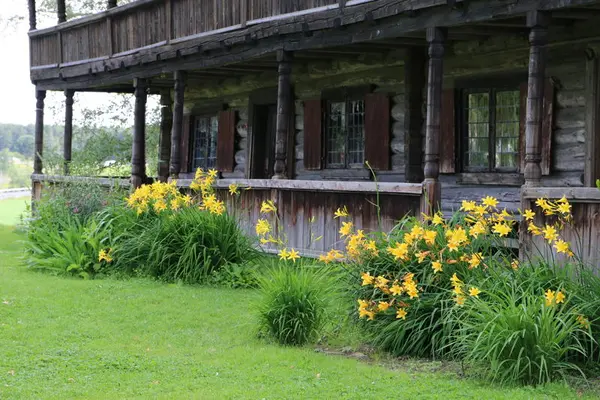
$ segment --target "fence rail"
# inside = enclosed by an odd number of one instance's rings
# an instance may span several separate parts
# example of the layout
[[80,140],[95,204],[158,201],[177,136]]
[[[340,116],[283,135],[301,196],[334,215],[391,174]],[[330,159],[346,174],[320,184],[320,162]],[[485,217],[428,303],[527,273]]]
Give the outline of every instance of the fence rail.
[[344,4],[365,3],[373,0],[346,1],[338,0],[139,0],[132,3],[108,10],[101,13],[77,19],[48,28],[30,32],[31,58],[30,62],[32,69],[54,68],[60,65],[67,66],[134,52],[145,48],[183,41],[197,36],[237,29],[250,25],[277,19],[291,17],[338,8]]

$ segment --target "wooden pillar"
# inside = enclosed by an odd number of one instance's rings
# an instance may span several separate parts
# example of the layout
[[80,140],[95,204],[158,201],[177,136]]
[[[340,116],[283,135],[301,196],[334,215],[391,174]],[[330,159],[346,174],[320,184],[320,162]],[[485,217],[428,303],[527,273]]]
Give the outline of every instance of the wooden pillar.
[[424,50],[420,48],[409,48],[405,59],[404,70],[405,103],[404,112],[404,125],[406,137],[406,167],[405,174],[407,182],[422,182],[424,178],[423,169],[423,150],[422,127],[424,119],[422,111],[423,99],[423,89],[426,83],[426,55]]
[[530,46],[530,50],[528,74],[528,89],[526,109],[525,160],[524,178],[526,186],[540,186],[542,174],[541,166],[542,154],[542,133],[543,113],[545,66],[547,37],[548,15],[538,11],[528,12],[527,19],[527,24],[530,29],[529,40]]
[[440,159],[440,136],[441,104],[443,73],[443,66],[444,44],[446,33],[446,29],[434,27],[427,29],[428,55],[429,55],[428,68],[426,122],[424,170],[423,193],[421,201],[421,212],[427,215],[431,215],[439,208],[441,201],[441,186],[439,181]]
[[34,174],[41,174],[43,166],[42,164],[43,148],[43,140],[44,118],[44,100],[46,96],[46,90],[36,90],[36,110],[35,133],[35,143],[34,166]]
[[145,163],[145,119],[147,96],[147,83],[145,79],[140,78],[136,78],[134,83],[135,91],[134,125],[133,134],[132,156],[131,164],[131,181],[132,189],[140,187],[146,178]]
[[181,170],[181,142],[183,127],[183,121],[185,82],[185,71],[176,71],[174,74],[174,93],[173,116],[172,120],[171,143],[170,166],[170,174],[172,179],[177,179]]
[[28,0],[29,18],[29,31],[37,29],[36,28],[36,5],[35,0]]
[[117,0],[108,0],[107,3],[107,8],[109,9],[117,7]]
[[63,23],[67,21],[66,16],[66,9],[65,0],[57,0],[57,6],[58,24]]
[[286,179],[288,171],[286,163],[288,149],[287,145],[290,129],[292,106],[291,67],[292,53],[284,51],[279,51],[277,55],[278,67],[278,84],[277,107],[276,134],[274,173],[273,179]]
[[171,108],[172,104],[170,90],[164,90],[161,93],[160,105],[161,103],[161,120],[160,127],[159,150],[158,173],[158,179],[163,182],[167,182],[169,175],[169,171],[171,151],[171,134],[173,123],[173,116]]
[[586,151],[584,167],[584,186],[592,187],[596,186],[596,180],[600,179],[600,64],[599,55],[600,47],[588,48],[586,52],[587,57],[586,68],[586,80],[585,84],[586,90],[586,135],[585,139]]
[[70,170],[70,166],[72,159],[72,141],[73,127],[72,123],[73,117],[74,90],[65,90],[65,120],[64,133],[63,144],[64,166],[64,174],[69,176]]

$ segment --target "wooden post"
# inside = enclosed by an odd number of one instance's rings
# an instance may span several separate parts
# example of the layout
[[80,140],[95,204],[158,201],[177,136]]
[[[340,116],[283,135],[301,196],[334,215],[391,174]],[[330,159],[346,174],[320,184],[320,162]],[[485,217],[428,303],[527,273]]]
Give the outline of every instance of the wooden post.
[[533,11],[528,13],[527,18],[527,26],[531,29],[529,37],[530,48],[526,113],[525,154],[525,167],[524,172],[525,186],[540,186],[541,182],[542,172],[540,163],[542,159],[542,134],[545,67],[547,37],[548,15],[538,11]]
[[596,186],[596,180],[600,178],[600,80],[600,61],[598,55],[599,48],[588,48],[586,52],[587,57],[586,68],[586,135],[585,139],[586,149],[586,153],[584,167],[584,186],[592,187]]
[[147,96],[147,80],[140,78],[136,78],[134,82],[135,92],[134,126],[133,135],[132,156],[131,184],[133,189],[140,187],[146,178],[145,163],[145,119]]
[[422,182],[424,178],[423,170],[422,143],[422,125],[424,120],[422,111],[423,97],[423,91],[426,81],[425,69],[426,63],[426,58],[425,51],[420,48],[409,48],[405,59],[404,68],[404,83],[405,91],[404,124],[406,139],[406,168],[405,173],[407,182]]
[[58,24],[63,23],[67,21],[66,15],[66,11],[65,0],[57,0],[57,6]]
[[108,0],[107,3],[107,8],[109,9],[117,7],[117,0]]
[[443,73],[444,42],[446,37],[446,30],[442,28],[427,28],[428,56],[429,54],[428,69],[427,98],[425,148],[423,194],[421,201],[421,212],[427,215],[431,215],[439,208],[441,201],[441,187],[438,179],[440,167],[440,136],[441,104]]
[[279,77],[278,82],[277,109],[276,134],[274,173],[273,179],[287,179],[287,169],[286,161],[288,136],[290,132],[290,115],[293,109],[292,104],[291,69],[292,53],[284,51],[279,51],[277,55]]
[[183,121],[185,82],[185,71],[175,71],[174,76],[174,93],[173,116],[172,120],[171,143],[170,166],[170,174],[172,179],[177,179],[181,170],[181,142],[183,127]]
[[169,175],[171,144],[171,134],[173,122],[173,115],[171,109],[171,99],[170,90],[165,90],[161,92],[160,105],[161,103],[161,120],[160,127],[159,150],[158,175],[158,179],[163,182],[167,182]]
[[31,31],[36,29],[36,5],[35,0],[28,0],[29,18],[29,30]]
[[43,146],[44,113],[44,100],[46,96],[46,90],[36,90],[36,110],[35,133],[35,143],[34,166],[34,174],[41,174],[43,166],[42,164]]
[[[42,174],[43,166],[42,162],[43,148],[44,111],[44,100],[46,96],[46,90],[36,90],[36,110],[35,133],[35,144],[34,163],[33,174]],[[32,183],[32,210],[35,210],[35,202],[41,198],[42,182],[33,178]]]
[[73,127],[72,122],[73,116],[74,90],[65,90],[65,119],[64,134],[63,143],[64,165],[64,174],[69,176],[70,170],[70,166],[72,159],[72,139]]

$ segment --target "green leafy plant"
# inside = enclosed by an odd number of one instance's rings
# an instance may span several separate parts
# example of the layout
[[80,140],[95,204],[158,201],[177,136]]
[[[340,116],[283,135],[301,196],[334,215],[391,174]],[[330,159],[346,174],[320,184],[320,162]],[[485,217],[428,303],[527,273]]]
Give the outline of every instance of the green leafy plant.
[[284,263],[278,263],[267,270],[259,278],[259,283],[262,299],[259,311],[261,329],[280,344],[287,345],[303,345],[316,338],[324,326],[326,321],[327,310],[332,300],[332,290],[335,286],[331,274],[324,268]]
[[490,371],[492,379],[504,383],[543,384],[572,371],[583,373],[575,363],[567,361],[568,355],[575,353],[585,357],[586,350],[580,339],[581,335],[588,335],[584,328],[577,312],[561,300],[545,300],[543,293],[530,292],[527,288],[515,283],[507,283],[503,290],[488,294],[483,298],[471,299],[459,313],[455,351],[467,361],[476,364],[481,364]]

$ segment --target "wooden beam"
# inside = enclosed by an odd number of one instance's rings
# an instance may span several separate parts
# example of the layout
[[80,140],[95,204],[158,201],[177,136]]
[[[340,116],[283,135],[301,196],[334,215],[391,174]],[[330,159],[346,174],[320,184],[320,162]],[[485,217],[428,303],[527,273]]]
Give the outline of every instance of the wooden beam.
[[65,121],[63,143],[64,167],[64,174],[69,176],[70,172],[70,166],[72,159],[72,146],[73,124],[73,116],[74,90],[65,90]]
[[422,144],[423,146],[422,133],[422,128],[424,119],[422,111],[423,97],[423,91],[426,81],[426,55],[424,49],[414,48],[407,51],[404,66],[404,84],[405,92],[404,115],[404,124],[406,139],[406,159],[405,174],[407,182],[422,182],[424,178],[423,169]]
[[600,64],[599,55],[600,48],[591,48],[587,50],[586,73],[586,135],[585,139],[586,151],[584,166],[584,186],[592,187],[596,187],[596,180],[600,178]]
[[117,7],[117,0],[107,0],[107,9],[109,9]]
[[440,137],[443,70],[444,43],[446,36],[446,29],[436,27],[427,29],[427,41],[429,45],[428,52],[429,57],[428,66],[427,101],[424,170],[423,194],[421,202],[421,212],[427,215],[431,215],[440,207],[441,197],[441,186],[438,179],[440,168]]
[[293,109],[293,104],[291,80],[292,58],[292,53],[281,51],[277,54],[278,64],[278,83],[277,106],[276,135],[275,155],[274,174],[273,179],[286,179],[288,172],[287,159],[286,161],[288,137],[292,128],[290,115]]
[[169,175],[169,171],[171,151],[171,134],[173,123],[173,114],[171,109],[172,103],[170,90],[162,90],[160,100],[161,108],[161,120],[160,127],[159,150],[158,173],[158,179],[163,182],[167,182]]
[[36,1],[34,0],[28,0],[29,21],[29,30],[31,31],[36,30]]
[[34,166],[34,173],[42,174],[43,164],[42,166],[43,146],[44,115],[44,100],[46,96],[46,90],[36,90],[36,110],[35,133],[35,143]]
[[58,25],[67,21],[66,15],[66,11],[65,0],[57,0],[57,7]]
[[542,173],[541,167],[542,153],[542,132],[543,114],[544,86],[546,62],[546,49],[549,19],[548,14],[538,11],[533,11],[528,14],[527,18],[528,26],[531,30],[529,37],[530,48],[528,82],[528,89],[526,113],[525,152],[525,168],[524,172],[525,186],[540,186]]
[[181,140],[183,129],[183,121],[185,82],[185,72],[181,71],[176,71],[174,74],[174,99],[172,125],[171,138],[170,171],[171,178],[176,179],[178,178],[181,170]]
[[522,190],[522,197],[525,199],[532,200],[540,198],[559,199],[563,197],[563,196],[569,200],[575,202],[581,202],[600,203],[600,192],[597,188],[581,187],[524,187]]
[[145,154],[145,120],[147,96],[147,81],[142,78],[138,78],[134,81],[135,93],[134,122],[131,166],[131,184],[133,189],[140,187],[146,179],[146,174],[145,165],[146,161]]

